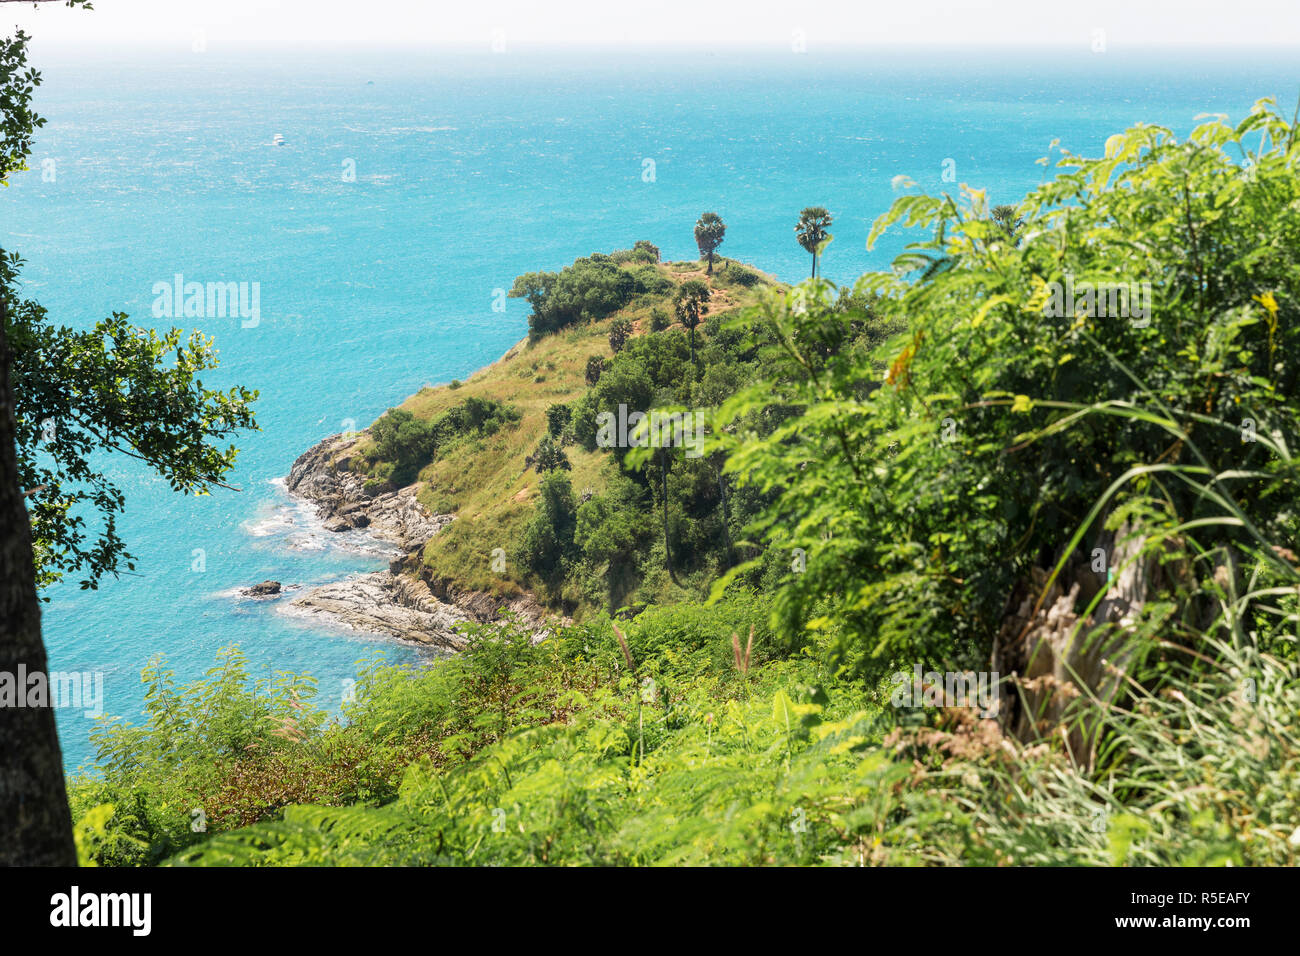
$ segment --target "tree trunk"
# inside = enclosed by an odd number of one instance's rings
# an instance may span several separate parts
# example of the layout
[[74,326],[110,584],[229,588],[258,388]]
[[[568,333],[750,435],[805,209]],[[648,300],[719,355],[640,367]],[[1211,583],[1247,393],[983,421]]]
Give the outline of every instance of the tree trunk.
[[718,484],[720,493],[723,516],[723,527],[726,546],[728,567],[732,563],[734,555],[734,548],[729,529],[729,509],[725,486],[725,480],[721,470],[721,466],[715,464]]
[[670,578],[680,586],[680,582],[677,580],[673,566],[669,538],[666,477],[667,469],[667,455],[665,449],[660,449],[662,505],[662,519],[665,549],[665,562]]
[[[0,706],[0,866],[75,866],[77,862],[54,711],[48,685],[43,706]],[[39,601],[36,589],[30,525],[17,470],[13,395],[11,391],[6,302],[0,295],[0,680],[17,682],[19,673],[48,675],[47,660],[41,637]],[[27,686],[15,685],[14,690],[22,703],[27,703]]]
[[[1003,692],[1000,716],[1004,730],[1024,744],[1060,735],[1074,760],[1084,766],[1092,766],[1100,714],[1078,715],[1071,704],[1083,694],[1104,709],[1116,703],[1136,647],[1135,626],[1142,608],[1151,595],[1166,588],[1168,576],[1181,574],[1180,566],[1161,567],[1156,555],[1142,555],[1144,542],[1126,525],[1115,532],[1100,532],[1095,544],[1107,558],[1107,571],[1094,573],[1085,559],[1070,562],[1050,588],[1046,588],[1048,572],[1036,566],[1013,594],[994,646],[992,668],[1011,681],[1012,693]],[[1109,579],[1109,588],[1088,619],[1081,620],[1075,608],[1086,606]]]
[[711,276],[713,272],[713,261],[714,257],[712,251],[708,255],[708,263],[707,274]]

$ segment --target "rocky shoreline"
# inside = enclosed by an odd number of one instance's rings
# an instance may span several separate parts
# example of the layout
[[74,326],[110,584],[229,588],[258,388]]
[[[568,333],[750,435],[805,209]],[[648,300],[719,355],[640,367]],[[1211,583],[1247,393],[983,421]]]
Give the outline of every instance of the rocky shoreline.
[[351,455],[364,433],[331,436],[297,458],[285,482],[289,493],[314,504],[327,532],[358,530],[400,548],[405,555],[392,561],[388,569],[314,587],[288,603],[295,613],[324,616],[353,628],[452,651],[464,649],[466,638],[454,628],[464,621],[489,622],[506,613],[515,614],[532,628],[538,641],[549,632],[553,616],[529,595],[508,600],[483,592],[465,591],[429,578],[419,557],[426,542],[454,520],[454,515],[433,515],[418,501],[419,484],[398,488],[370,481],[350,468]]

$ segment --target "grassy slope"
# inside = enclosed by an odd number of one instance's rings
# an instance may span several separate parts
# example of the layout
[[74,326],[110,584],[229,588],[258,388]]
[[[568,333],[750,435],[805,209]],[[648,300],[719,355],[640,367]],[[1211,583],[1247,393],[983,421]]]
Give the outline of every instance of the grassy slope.
[[[493,549],[502,548],[509,555],[531,517],[540,476],[525,463],[546,432],[546,408],[555,403],[571,403],[586,390],[585,369],[589,356],[612,357],[607,332],[617,317],[631,319],[634,335],[649,334],[651,309],[658,307],[673,317],[672,296],[642,296],[608,319],[566,329],[531,343],[524,339],[499,360],[456,386],[425,387],[400,405],[420,418],[431,419],[471,396],[494,399],[514,406],[523,415],[517,424],[485,439],[456,445],[421,472],[420,500],[434,513],[457,513],[457,520],[427,544],[423,560],[434,576],[463,587],[511,597],[526,588],[519,569],[509,561],[504,575],[491,571]],[[708,282],[713,292],[707,317],[726,313],[750,303],[761,287],[778,285],[775,279],[748,266],[761,280],[750,290],[732,283],[718,260],[713,278],[705,275],[700,262],[664,262],[657,268],[677,284],[694,278]],[[603,492],[613,465],[607,452],[588,452],[574,444],[565,449],[572,466],[571,478],[575,494]],[[368,441],[359,450],[374,462],[374,445]]]

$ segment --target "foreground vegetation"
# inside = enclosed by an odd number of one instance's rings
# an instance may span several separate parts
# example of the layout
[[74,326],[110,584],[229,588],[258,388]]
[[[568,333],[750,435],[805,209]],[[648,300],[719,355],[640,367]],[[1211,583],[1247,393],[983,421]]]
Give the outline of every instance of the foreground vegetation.
[[[226,654],[208,680],[180,688],[151,672],[148,726],[101,731],[106,778],[72,788],[81,862],[105,865],[676,864],[1294,864],[1300,854],[1294,831],[1300,780],[1300,693],[1287,667],[1232,649],[1209,673],[1168,675],[1175,694],[1145,695],[1107,720],[1111,760],[1105,772],[1086,775],[1051,747],[1012,748],[989,722],[957,709],[936,718],[902,717],[879,695],[833,675],[813,646],[791,656],[775,649],[761,602],[740,596],[711,609],[686,605],[649,611],[625,628],[626,654],[608,621],[592,621],[537,645],[513,625],[479,629],[465,654],[427,671],[370,668],[340,725],[313,707],[313,682],[286,676],[273,684],[250,679],[237,654]],[[1260,675],[1258,708],[1244,708],[1237,673],[1242,667]]]
[[[728,292],[736,307],[711,308],[730,269],[650,262],[650,249],[582,260],[561,274],[532,274],[516,287],[534,309],[532,342],[470,382],[423,392],[376,429],[358,464],[382,482],[398,456],[379,445],[406,432],[433,450],[407,461],[428,496],[451,496],[460,518],[423,553],[429,569],[486,568],[489,549],[509,545],[517,567],[509,580],[581,614],[540,644],[512,622],[475,628],[465,654],[422,672],[371,666],[340,723],[325,718],[307,678],[252,682],[232,651],[206,681],[181,689],[151,670],[147,726],[105,725],[98,734],[105,777],[74,786],[80,851],[86,861],[197,864],[399,863],[1294,864],[1300,852],[1300,697],[1295,634],[1300,588],[1296,559],[1300,249],[1300,149],[1294,127],[1264,100],[1238,125],[1208,121],[1185,142],[1145,125],[1111,138],[1100,158],[1062,154],[1058,175],[1014,206],[990,210],[983,194],[901,197],[873,232],[902,225],[928,230],[889,273],[867,275],[850,291],[815,278],[788,290],[755,275]],[[711,428],[697,458],[663,445],[604,447],[594,433],[599,414],[619,406],[709,408]],[[899,701],[913,670],[994,672],[1001,701],[993,717],[936,694],[933,707]]]

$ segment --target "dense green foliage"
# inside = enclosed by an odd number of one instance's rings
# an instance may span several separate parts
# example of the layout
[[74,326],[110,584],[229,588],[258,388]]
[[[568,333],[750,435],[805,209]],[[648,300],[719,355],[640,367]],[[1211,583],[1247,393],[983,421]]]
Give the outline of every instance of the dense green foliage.
[[568,405],[560,404],[551,404],[546,411],[548,436],[554,440],[559,440],[563,438],[570,424],[572,411]]
[[659,247],[647,240],[637,240],[631,250],[617,250],[611,254],[611,259],[620,264],[628,262],[641,262],[654,264],[660,262],[660,252]]
[[[755,514],[759,497],[747,490],[729,490],[718,459],[696,455],[689,438],[680,445],[674,433],[652,461],[629,462],[630,444],[605,448],[621,477],[579,506],[572,548],[566,547],[568,600],[616,609],[625,604],[647,604],[668,572],[668,554],[674,557],[673,569],[682,582],[694,581],[695,592],[702,597],[710,581],[736,561],[735,536]],[[687,337],[678,329],[634,337],[615,358],[597,381],[573,406],[571,431],[574,441],[590,451],[600,448],[600,422],[654,409],[678,409],[698,416],[700,441],[704,440],[706,413],[758,374],[758,346],[740,330],[723,328],[718,322],[700,350],[699,371],[691,362]],[[667,539],[636,532],[657,518],[667,527]]]
[[[204,865],[918,864],[1296,864],[1298,851],[1292,840],[1300,780],[1300,688],[1285,666],[1230,647],[1218,668],[1174,677],[1184,698],[1145,695],[1130,709],[1110,715],[1112,749],[1128,759],[1111,773],[1092,780],[1048,750],[1010,755],[987,723],[957,712],[918,725],[834,674],[814,652],[787,657],[773,642],[762,603],[739,597],[707,609],[689,605],[651,609],[623,627],[625,649],[606,618],[561,631],[539,645],[515,625],[473,628],[467,652],[429,669],[367,667],[341,722],[325,717],[313,682],[287,676],[255,682],[237,653],[226,652],[208,679],[178,689],[156,665],[147,671],[149,723],[138,729],[112,722],[99,733],[104,778],[77,782],[72,793],[83,863],[106,865],[153,863]],[[1259,673],[1259,708],[1243,711],[1238,673]]]
[[650,250],[646,249],[634,257],[645,264],[624,269],[614,256],[598,253],[579,259],[559,272],[533,272],[517,277],[509,293],[511,297],[527,299],[532,311],[529,318],[530,333],[533,337],[555,332],[574,323],[603,319],[627,305],[638,295],[661,295],[671,289],[671,281],[665,278],[654,268]]
[[569,470],[571,465],[560,444],[548,435],[542,439],[532,457],[532,461],[538,473],[544,473],[556,470]]
[[498,402],[471,397],[431,421],[417,418],[410,412],[399,408],[391,409],[378,419],[371,428],[377,454],[382,461],[379,476],[400,485],[412,482],[423,467],[435,460],[439,451],[461,439],[488,436],[518,419],[518,412]]
[[539,466],[539,471],[550,470],[539,486],[539,502],[520,546],[520,558],[530,569],[553,588],[561,587],[566,565],[575,554],[574,538],[577,509],[574,499],[571,482],[565,468],[544,469]]
[[[228,652],[208,679],[178,689],[159,667],[148,670],[148,724],[136,729],[111,721],[98,735],[105,779],[81,783],[74,796],[88,860],[104,864],[142,862],[173,854],[188,862],[476,862],[667,862],[677,860],[811,860],[818,843],[835,837],[790,830],[790,822],[807,818],[810,827],[844,800],[845,784],[862,773],[855,751],[865,729],[875,725],[874,707],[845,688],[845,699],[832,705],[825,688],[836,686],[814,661],[773,661],[763,606],[744,598],[708,610],[688,606],[654,609],[626,628],[626,651],[611,634],[607,619],[563,631],[539,645],[516,627],[474,628],[466,653],[421,671],[369,667],[341,724],[324,718],[312,682],[285,676],[273,681],[252,681],[239,654]],[[734,665],[733,634],[749,635],[754,632],[746,673]],[[284,841],[277,835],[301,826],[318,834]],[[361,828],[339,845],[331,834],[336,826]],[[282,819],[258,830],[229,833],[243,823]],[[503,809],[509,824],[504,831],[491,828]],[[293,808],[296,802],[339,810]]]
[[[710,583],[745,558],[753,559],[739,572],[742,581],[755,586],[770,586],[789,564],[789,555],[743,539],[746,526],[757,517],[769,493],[750,486],[735,488],[723,470],[725,455],[700,455],[711,413],[745,386],[783,366],[766,356],[772,341],[766,329],[732,310],[705,315],[713,295],[709,283],[689,277],[676,286],[670,301],[681,328],[670,327],[665,313],[648,331],[635,336],[619,317],[609,325],[613,358],[592,357],[588,363],[586,392],[563,409],[548,410],[548,435],[528,459],[540,472],[564,467],[560,449],[569,440],[585,450],[607,453],[614,476],[603,490],[582,496],[574,522],[550,501],[540,501],[527,534],[516,549],[518,564],[532,575],[527,584],[544,598],[567,608],[645,606],[672,592],[676,598],[706,596]],[[864,353],[898,327],[873,316],[873,296],[844,290],[832,303],[832,315],[815,346],[823,355]],[[635,417],[655,411],[689,416],[696,429],[661,437],[651,452],[637,448]],[[731,262],[710,281],[722,287],[754,288],[764,281],[756,271]],[[758,407],[744,420],[747,429],[767,434],[794,410],[783,406]],[[611,444],[601,443],[601,422],[612,432],[633,421]],[[550,515],[564,515],[564,526],[543,529]],[[646,533],[657,519],[658,535]]]
[[752,288],[760,284],[761,278],[757,272],[734,260],[728,262],[725,268],[718,275],[717,284],[725,288],[729,287]]
[[[1292,582],[1295,572],[1271,545],[1295,542],[1295,448],[1300,435],[1297,388],[1300,192],[1289,126],[1264,104],[1236,129],[1213,121],[1182,143],[1160,128],[1138,127],[1109,141],[1104,158],[1063,157],[1064,172],[1018,204],[1024,223],[1019,243],[985,217],[978,192],[966,210],[947,197],[908,196],[878,222],[874,234],[902,219],[935,231],[899,261],[929,274],[921,283],[885,272],[858,281],[878,317],[908,329],[874,356],[891,364],[883,378],[870,374],[870,356],[818,345],[851,318],[822,306],[827,286],[811,285],[803,307],[770,297],[760,312],[785,372],[735,399],[722,421],[771,405],[773,392],[801,413],[767,436],[742,430],[725,437],[729,469],[762,489],[781,492],[761,523],[773,546],[807,553],[807,573],[789,576],[779,601],[786,629],[835,621],[847,638],[843,653],[857,667],[881,673],[897,660],[966,663],[986,661],[1010,593],[1033,565],[1052,573],[1089,565],[1095,547],[1114,555],[1124,539],[1141,540],[1141,559],[1156,559],[1178,588],[1144,609],[1144,630],[1193,644],[1219,599],[1214,568],[1230,558],[1261,586]],[[1082,301],[1065,316],[1051,317],[1051,284],[1070,276],[1078,283],[1151,285],[1148,316],[1091,316]],[[1235,626],[1263,633],[1275,625],[1252,614]],[[1229,152],[1248,151],[1254,162],[1244,169]]]

